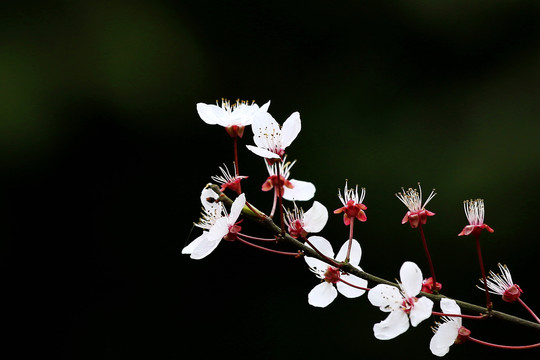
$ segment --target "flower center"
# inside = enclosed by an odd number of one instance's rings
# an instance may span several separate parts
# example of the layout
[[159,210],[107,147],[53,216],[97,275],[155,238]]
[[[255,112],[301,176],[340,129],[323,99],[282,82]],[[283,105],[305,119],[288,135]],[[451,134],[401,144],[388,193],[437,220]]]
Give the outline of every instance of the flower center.
[[518,285],[514,284],[505,290],[502,296],[502,300],[508,302],[513,302],[517,300],[520,296],[523,291],[522,291]]
[[418,301],[418,298],[414,297],[409,297],[411,298],[404,298],[403,303],[402,301],[401,309],[407,314],[409,314],[414,307],[414,303]]
[[334,284],[338,282],[340,278],[340,272],[338,268],[331,266],[329,266],[326,271],[324,275],[324,279],[326,282]]

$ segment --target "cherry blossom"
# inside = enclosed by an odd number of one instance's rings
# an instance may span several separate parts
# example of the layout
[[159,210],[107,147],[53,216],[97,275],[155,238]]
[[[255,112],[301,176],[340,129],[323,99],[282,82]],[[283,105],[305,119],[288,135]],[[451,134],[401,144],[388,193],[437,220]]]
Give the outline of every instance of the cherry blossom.
[[[443,316],[441,319],[443,323],[438,323],[433,327],[434,335],[431,340],[429,346],[431,351],[434,355],[442,357],[448,353],[450,346],[457,342],[461,341],[461,333],[466,333],[469,331],[462,327],[462,317],[455,317]],[[456,314],[461,315],[461,310],[454,299],[442,298],[440,302],[441,311],[446,314]]]
[[213,125],[219,125],[224,127],[231,137],[242,137],[245,126],[251,125],[255,116],[260,113],[266,113],[270,104],[270,101],[260,107],[254,103],[249,104],[249,102],[237,100],[236,103],[231,104],[229,100],[223,99],[221,106],[217,105],[200,103],[197,104],[197,111],[201,119],[208,124]]
[[[224,167],[219,167],[222,173],[222,176],[212,176],[211,179],[217,182],[221,186],[219,191],[223,192],[227,189],[230,189],[238,194],[242,193],[241,192],[240,187],[240,181],[243,179],[248,178],[248,176],[232,175],[229,171],[226,165],[224,163]],[[236,166],[233,162],[234,172],[236,175]]]
[[432,191],[424,203],[422,205],[422,190],[419,182],[418,184],[419,190],[410,188],[406,191],[402,187],[402,192],[395,194],[403,203],[409,210],[406,214],[402,220],[402,224],[409,223],[412,228],[417,228],[421,224],[426,224],[428,216],[434,216],[434,213],[425,209],[426,206],[429,202],[436,194],[433,189]]
[[[317,277],[323,281],[312,289],[308,295],[308,303],[313,306],[318,307],[327,307],[337,296],[338,292],[349,298],[355,298],[364,294],[365,290],[354,287],[345,283],[364,288],[368,285],[366,280],[353,275],[341,272],[339,268],[330,265],[314,257],[303,256],[310,269]],[[321,236],[311,236],[305,246],[315,247],[326,257],[333,259],[334,253],[330,242]],[[352,239],[352,250],[350,256],[349,263],[357,268],[360,262],[362,251],[359,243],[354,239]],[[349,241],[347,240],[342,246],[335,258],[336,261],[340,262],[345,260]]]
[[[513,302],[517,300],[520,296],[522,292],[521,288],[513,282],[510,272],[507,266],[499,263],[498,266],[502,274],[495,274],[491,269],[487,278],[487,286],[489,289],[488,291],[493,294],[502,296],[502,300],[506,302]],[[480,279],[480,281],[484,286],[484,279]],[[484,287],[480,287],[477,285],[478,288],[484,291]]]
[[458,236],[468,235],[472,234],[475,235],[479,235],[482,230],[485,229],[493,234],[494,230],[486,224],[484,224],[484,216],[485,212],[484,205],[484,201],[481,199],[477,199],[475,200],[468,200],[464,201],[464,207],[465,213],[469,222],[469,225],[465,226],[461,232]]
[[368,294],[369,301],[375,306],[379,306],[381,311],[390,313],[386,319],[374,325],[374,334],[377,339],[384,340],[392,339],[405,332],[409,327],[409,319],[411,325],[415,327],[422,321],[426,319],[431,315],[433,304],[431,300],[425,297],[416,298],[421,291],[423,279],[421,271],[415,263],[411,262],[406,262],[401,266],[400,273],[401,282],[397,282],[400,288],[384,284],[380,284],[371,289]]
[[203,234],[194,240],[182,250],[182,254],[189,254],[192,259],[202,259],[211,253],[218,246],[222,239],[232,241],[236,240],[237,234],[241,229],[237,221],[246,202],[245,194],[240,195],[233,201],[229,215],[221,202],[210,202],[206,199],[216,198],[216,194],[211,189],[204,189],[201,195],[201,200],[203,204],[203,211],[200,222],[194,225],[204,229]]
[[253,121],[252,128],[254,135],[254,141],[256,146],[247,145],[248,149],[257,155],[267,159],[271,162],[281,159],[285,153],[285,149],[290,146],[301,130],[301,122],[299,113],[295,112],[288,117],[281,127],[269,113],[265,112],[259,112]]
[[328,212],[325,206],[318,201],[314,201],[313,205],[308,211],[304,212],[302,208],[297,207],[296,203],[294,203],[294,210],[285,210],[285,223],[288,228],[288,232],[293,238],[306,237],[310,233],[316,233],[322,230],[326,224],[328,219]]
[[307,201],[313,198],[316,190],[315,186],[310,182],[292,179],[289,180],[291,167],[292,168],[297,161],[288,162],[285,155],[282,160],[273,164],[268,164],[266,161],[266,165],[269,175],[269,176],[262,186],[262,191],[269,191],[276,188],[280,183],[282,197],[287,200]]
[[356,218],[360,221],[364,222],[368,219],[364,211],[368,208],[362,203],[364,199],[365,195],[365,188],[361,188],[361,193],[359,196],[358,189],[358,184],[355,189],[348,189],[346,180],[343,196],[339,190],[338,195],[339,199],[344,206],[335,210],[334,209],[334,214],[344,213],[343,219],[346,226],[350,225],[352,219]]

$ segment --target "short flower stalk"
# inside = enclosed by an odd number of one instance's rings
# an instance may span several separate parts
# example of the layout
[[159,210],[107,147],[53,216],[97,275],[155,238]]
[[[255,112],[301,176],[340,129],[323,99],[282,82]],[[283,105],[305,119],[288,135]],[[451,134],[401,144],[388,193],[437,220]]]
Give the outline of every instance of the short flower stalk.
[[403,187],[401,192],[397,192],[396,197],[409,209],[402,220],[402,224],[409,223],[412,228],[418,228],[419,230],[425,254],[429,265],[431,276],[431,280],[432,288],[424,288],[424,290],[437,294],[440,289],[440,283],[437,284],[434,267],[428,247],[422,225],[426,224],[428,216],[434,216],[434,213],[425,209],[426,206],[436,194],[434,189],[432,191],[424,203],[422,203],[422,189],[419,182],[418,185],[419,190],[410,188],[406,191]]

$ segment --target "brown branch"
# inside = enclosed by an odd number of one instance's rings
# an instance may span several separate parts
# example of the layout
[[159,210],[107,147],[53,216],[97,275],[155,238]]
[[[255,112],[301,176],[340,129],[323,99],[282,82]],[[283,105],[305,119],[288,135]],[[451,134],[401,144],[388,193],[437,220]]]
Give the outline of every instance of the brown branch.
[[[304,255],[316,258],[330,264],[327,259],[321,256],[315,251],[311,247],[307,246],[291,236],[287,233],[283,234],[281,228],[272,221],[272,219],[261,212],[252,205],[244,207],[242,211],[243,216],[251,221],[259,224],[280,237],[280,241],[302,251]],[[461,309],[474,314],[488,314],[489,317],[506,321],[540,331],[540,324],[535,322],[529,321],[516,316],[493,310],[488,312],[487,308],[466,302],[454,299]],[[340,268],[342,271],[379,284],[385,284],[393,286],[398,286],[397,284],[362,271],[355,267],[349,264],[343,264]],[[211,189],[219,195],[218,200],[231,207],[233,201],[220,191],[219,185],[209,184],[206,187]],[[447,297],[440,294],[438,295],[421,292],[420,295],[425,296],[438,303],[443,298]]]

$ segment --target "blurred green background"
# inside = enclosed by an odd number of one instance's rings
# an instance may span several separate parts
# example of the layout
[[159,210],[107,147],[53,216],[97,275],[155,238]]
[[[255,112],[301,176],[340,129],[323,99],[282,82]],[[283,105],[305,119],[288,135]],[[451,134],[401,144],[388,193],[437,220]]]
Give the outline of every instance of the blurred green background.
[[[480,304],[485,298],[475,286],[480,275],[473,240],[456,236],[466,223],[461,201],[481,197],[486,202],[486,221],[496,232],[482,239],[486,267],[495,270],[498,262],[507,263],[530,306],[540,311],[537,277],[538,245],[535,225],[538,215],[540,167],[539,135],[540,53],[540,3],[536,1],[419,1],[365,2],[357,1],[268,2],[95,1],[3,2],[0,6],[0,209],[1,263],[9,344],[14,346],[18,359],[36,355],[62,359],[178,359],[195,355],[205,359],[217,350],[224,357],[274,359],[390,356],[430,358],[431,319],[389,342],[374,340],[371,326],[386,317],[364,298],[351,300],[340,297],[325,310],[309,307],[306,295],[318,281],[303,262],[256,251],[236,243],[224,243],[205,260],[193,261],[179,251],[201,232],[191,224],[199,219],[199,192],[222,163],[232,164],[232,143],[221,127],[205,125],[196,114],[196,102],[213,103],[221,97],[271,103],[270,112],[281,123],[294,111],[300,111],[303,130],[288,151],[290,159],[297,159],[292,178],[314,182],[317,187],[316,198],[331,211],[340,206],[336,194],[345,181],[367,187],[368,221],[355,229],[363,248],[362,269],[390,280],[396,277],[402,262],[410,259],[429,272],[417,232],[400,223],[406,209],[393,195],[403,187],[414,187],[420,180],[426,193],[436,187],[438,194],[427,209],[437,213],[424,228],[444,294]],[[265,212],[271,208],[271,195],[258,191],[266,177],[264,163],[244,148],[252,139],[248,129],[239,150],[242,174],[251,176],[243,185],[249,199]],[[538,334],[501,323],[480,324],[469,321],[464,324],[480,339],[517,345],[538,342]],[[349,233],[336,214],[321,233],[338,249]],[[447,359],[506,354],[470,344],[452,347]],[[527,317],[525,311],[496,299],[494,308]],[[516,353],[521,359],[538,358],[538,350]],[[245,223],[254,234],[265,234]]]

